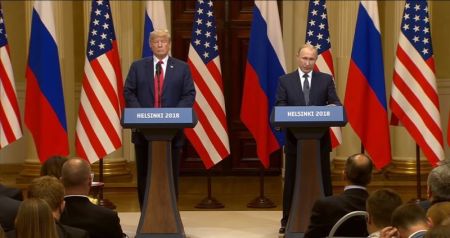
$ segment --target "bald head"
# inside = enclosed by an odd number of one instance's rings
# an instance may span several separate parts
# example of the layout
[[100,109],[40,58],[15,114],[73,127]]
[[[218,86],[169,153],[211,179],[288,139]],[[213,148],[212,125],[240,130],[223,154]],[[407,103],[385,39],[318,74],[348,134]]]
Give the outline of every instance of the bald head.
[[61,179],[63,183],[64,187],[68,188],[81,186],[86,185],[90,186],[91,175],[91,171],[89,163],[87,161],[77,158],[70,159],[63,165],[61,175]]
[[345,175],[349,182],[355,185],[366,186],[370,183],[372,175],[373,165],[371,159],[367,155],[363,154],[355,154],[347,158],[345,169]]

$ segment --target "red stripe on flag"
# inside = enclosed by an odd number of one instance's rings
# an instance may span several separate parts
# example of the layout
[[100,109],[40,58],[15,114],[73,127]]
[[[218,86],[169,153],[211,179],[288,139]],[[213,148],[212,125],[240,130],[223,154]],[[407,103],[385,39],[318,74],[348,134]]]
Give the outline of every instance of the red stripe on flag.
[[197,114],[198,120],[201,124],[205,131],[215,148],[219,153],[221,157],[222,158],[226,157],[229,154],[227,150],[219,138],[216,132],[210,123],[210,122],[206,116],[203,111],[199,106],[197,102],[195,102],[193,108],[194,106],[194,109]]
[[117,115],[119,115],[120,114],[119,109],[119,101],[117,97],[117,94],[109,79],[101,65],[99,64],[98,60],[93,60],[89,62],[96,77],[106,94],[113,107],[116,111]]
[[11,105],[14,110],[15,115],[18,119],[20,122],[20,115],[19,108],[15,91],[12,85],[10,80],[11,80],[8,76],[5,68],[3,62],[0,61],[0,80],[7,97]]
[[390,103],[390,107],[392,111],[396,113],[396,115],[403,115],[405,115],[401,117],[399,116],[399,119],[402,123],[408,130],[409,133],[411,134],[415,141],[420,147],[423,151],[427,158],[433,166],[437,165],[438,161],[439,163],[439,158],[434,152],[428,144],[414,122],[410,120],[410,119],[402,109],[397,103],[395,100],[391,100]]
[[221,90],[221,94],[223,95],[224,93],[222,79],[222,77],[221,73],[218,68],[214,61],[215,60],[211,60],[206,66],[211,74],[217,85],[218,85]]
[[[16,139],[11,126],[8,122],[5,112],[1,106],[1,103],[0,105],[0,123],[1,127],[3,130],[2,132],[5,136],[8,144],[15,140]],[[2,148],[1,144],[0,143],[0,148]]]
[[87,138],[95,151],[98,157],[102,157],[106,155],[107,153],[104,149],[99,139],[96,134],[94,129],[90,123],[88,118],[82,106],[80,106],[79,111],[78,118],[80,121],[87,136]]
[[351,60],[350,62],[347,85],[351,85],[351,88],[347,88],[344,105],[345,104],[347,115],[352,127],[360,138],[365,148],[372,158],[375,166],[378,170],[389,164],[391,158],[391,150],[389,142],[383,139],[385,138],[389,138],[389,126],[387,120],[384,118],[387,118],[386,110],[379,102],[377,96],[368,84],[367,80],[356,64]]
[[87,156],[81,143],[79,138],[77,134],[75,136],[75,145],[77,153],[78,156],[83,159],[89,162],[89,159],[88,161]]
[[68,143],[67,134],[64,128],[62,128],[58,118],[47,99],[41,92],[35,76],[29,67],[27,67],[26,72],[27,84],[27,88],[33,88],[37,90],[26,90],[26,98],[32,98],[35,100],[25,100],[25,114],[30,115],[35,115],[32,117],[25,117],[25,122],[34,139],[38,155],[42,163],[46,161],[50,156],[57,155],[61,155],[65,156],[69,154],[68,147]]
[[257,147],[257,154],[265,168],[269,167],[270,154],[279,149],[280,147],[273,133],[269,123],[269,117],[268,119],[269,111],[268,100],[266,95],[260,85],[258,77],[251,64],[247,62],[245,74],[245,79],[243,91],[243,102],[241,110],[241,119],[244,124],[252,134],[256,141]]
[[420,70],[417,66],[401,47],[398,47],[397,52],[397,60],[400,60],[407,69],[412,76],[418,83],[423,90],[437,108],[439,108],[439,99],[437,94],[433,86],[430,85],[424,76],[421,69]]
[[185,129],[184,131],[185,135],[186,135],[198,154],[201,155],[201,158],[206,168],[208,169],[214,166],[214,162],[211,159],[208,152],[201,141],[197,134],[196,134],[194,130],[190,129]]
[[325,62],[326,62],[327,65],[330,70],[333,77],[334,77],[334,68],[331,52],[332,51],[328,50],[323,52],[321,52],[323,53],[319,55],[319,57],[323,57]]
[[[441,141],[443,140],[443,136],[441,130],[440,125],[437,125],[431,116],[427,111],[422,101],[418,98],[416,96],[406,84],[405,80],[401,78],[395,70],[394,75],[393,81],[396,87],[404,96],[410,105],[412,105],[427,126],[427,127],[438,140]],[[397,114],[400,120],[405,117]]]
[[121,69],[120,64],[120,58],[118,52],[117,42],[113,40],[113,49],[105,54],[108,58],[113,67],[115,74],[116,78],[116,82],[117,92],[113,92],[116,94],[114,96],[118,98],[119,103],[120,107],[115,108],[118,113],[119,118],[121,118],[122,111],[125,105],[123,93],[123,81]]
[[98,118],[104,128],[104,129],[115,148],[117,148],[121,146],[121,140],[119,136],[116,132],[114,127],[108,117],[91,86],[85,75],[84,74],[83,85],[83,90],[84,90],[89,102]]
[[[217,99],[205,82],[202,76],[195,66],[192,61],[188,60],[188,64],[189,64],[194,81],[199,90],[204,96],[214,113],[217,117],[225,129],[227,128],[226,121],[226,116],[221,106],[217,100]],[[217,93],[219,92],[214,92]]]

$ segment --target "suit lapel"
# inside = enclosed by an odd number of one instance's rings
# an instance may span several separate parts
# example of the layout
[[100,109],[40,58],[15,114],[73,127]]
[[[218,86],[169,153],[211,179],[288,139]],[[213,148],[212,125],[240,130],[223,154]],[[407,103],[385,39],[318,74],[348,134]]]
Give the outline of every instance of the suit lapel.
[[167,80],[172,78],[173,70],[175,69],[173,59],[169,56],[167,63],[166,70],[166,72],[164,72],[164,80],[162,92],[162,95],[164,95],[165,90],[166,92],[167,84],[168,86]]
[[146,61],[145,66],[145,71],[146,71],[144,75],[148,75],[150,78],[143,81],[147,83],[148,83],[148,89],[150,93],[149,95],[151,95],[151,98],[154,98],[154,89],[155,91],[154,84],[154,70],[153,61],[153,57],[149,57]]
[[298,101],[300,102],[299,106],[302,105],[306,105],[306,103],[304,99],[303,89],[302,86],[299,73],[298,70],[297,70],[293,72],[292,83],[292,89],[293,89],[299,92],[298,97]]

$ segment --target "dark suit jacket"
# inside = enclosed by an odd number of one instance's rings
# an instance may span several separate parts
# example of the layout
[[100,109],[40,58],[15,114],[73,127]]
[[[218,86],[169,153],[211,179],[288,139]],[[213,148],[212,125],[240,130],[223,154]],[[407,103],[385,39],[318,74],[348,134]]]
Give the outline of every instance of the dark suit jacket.
[[0,223],[4,230],[6,232],[11,230],[14,229],[14,224],[18,209],[21,203],[20,201],[11,198],[3,195],[0,195]]
[[22,190],[17,188],[13,188],[7,187],[1,184],[0,185],[0,195],[3,195],[11,198],[17,200],[22,201],[23,199]]
[[[161,98],[161,103],[162,107],[192,107],[195,99],[195,89],[192,77],[188,65],[184,62],[169,56],[164,77],[163,88]],[[153,57],[149,57],[135,61],[131,66],[124,87],[124,94],[126,105],[126,107],[133,107],[131,108],[143,107],[147,108],[154,107],[154,82]],[[132,134],[132,142],[142,144],[147,142],[143,136],[135,132]],[[183,141],[182,140],[177,145],[182,146]]]
[[[343,216],[348,213],[354,211],[365,211],[365,204],[368,197],[367,191],[359,188],[355,188],[351,189],[348,189],[339,195],[326,197],[317,200],[313,206],[309,225],[304,237],[307,238],[313,238],[326,237],[335,223]],[[343,223],[337,231],[335,235],[337,236],[350,237],[367,237],[368,235],[365,219],[361,217],[355,217],[354,219],[350,218],[347,222]]]
[[55,221],[58,235],[59,238],[89,238],[89,233],[85,230],[69,226],[62,224],[58,221]]
[[[311,81],[309,105],[314,106],[322,106],[330,104],[342,105],[337,95],[334,82],[331,75],[319,72],[313,72]],[[296,69],[295,71],[280,77],[276,95],[276,106],[306,106],[302,89],[299,72]],[[286,134],[287,142],[285,149],[286,154],[296,154],[296,146],[295,148],[296,141],[295,137],[289,132]],[[331,147],[329,133],[326,133],[321,141],[322,145],[330,151]],[[292,147],[288,142],[291,141],[295,144]]]
[[117,212],[91,203],[87,197],[79,196],[71,196],[65,198],[66,205],[63,214],[61,215],[60,222],[66,225],[86,230],[91,238],[123,238],[123,233],[120,225],[120,221]]

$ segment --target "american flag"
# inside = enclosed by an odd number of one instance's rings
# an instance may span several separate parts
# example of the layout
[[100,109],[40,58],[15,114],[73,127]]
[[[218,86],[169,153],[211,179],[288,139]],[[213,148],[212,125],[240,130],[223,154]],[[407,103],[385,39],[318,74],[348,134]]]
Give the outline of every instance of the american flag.
[[9,53],[9,48],[4,21],[2,8],[0,3],[0,149],[22,137],[22,132],[20,120],[20,114],[16,94],[14,78]]
[[76,129],[76,149],[78,155],[88,160],[92,163],[121,147],[122,143],[122,128],[120,123],[121,113],[124,106],[123,91],[123,83],[115,34],[109,1],[105,0],[103,1],[92,1],[91,17],[86,54],[85,65],[79,111]]
[[203,161],[207,169],[219,162],[230,154],[225,107],[224,94],[221,72],[219,52],[217,42],[216,22],[213,13],[213,1],[198,0],[196,4],[191,43],[189,48],[188,63],[193,76],[196,92],[196,96],[194,105],[194,109],[198,117],[198,123],[193,129],[185,129],[185,134]]
[[430,21],[428,14],[427,1],[406,1],[404,11],[396,55],[392,91],[390,101],[390,107],[393,113],[391,120],[391,124],[402,124],[420,147],[430,163],[434,165],[444,158],[443,145],[443,135],[441,127],[439,107],[439,102],[435,77],[435,67],[432,47]]
[[[329,35],[327,15],[326,0],[311,0],[309,3],[308,16],[307,21],[306,38],[305,42],[316,47],[318,51],[318,58],[314,70],[317,71],[327,73],[334,77],[334,72],[333,61],[331,51],[330,35]],[[333,149],[338,146],[342,143],[342,138],[341,131],[340,127],[331,127],[330,130],[330,135]]]

